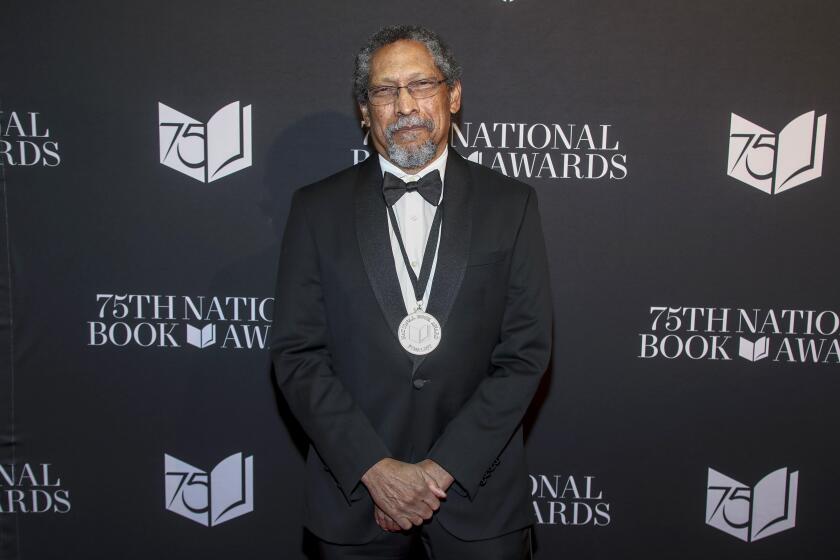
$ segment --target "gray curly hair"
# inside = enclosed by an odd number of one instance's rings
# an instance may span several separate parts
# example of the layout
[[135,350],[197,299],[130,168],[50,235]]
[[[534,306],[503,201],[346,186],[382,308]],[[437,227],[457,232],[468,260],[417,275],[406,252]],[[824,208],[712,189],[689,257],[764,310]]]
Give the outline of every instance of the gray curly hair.
[[455,59],[453,51],[442,39],[438,34],[422,26],[406,25],[395,25],[384,27],[372,35],[356,56],[353,78],[353,92],[358,103],[367,104],[367,90],[369,86],[370,72],[370,64],[373,54],[380,48],[400,40],[410,40],[419,42],[424,44],[433,58],[437,67],[443,75],[447,85],[451,87],[461,78],[462,69]]

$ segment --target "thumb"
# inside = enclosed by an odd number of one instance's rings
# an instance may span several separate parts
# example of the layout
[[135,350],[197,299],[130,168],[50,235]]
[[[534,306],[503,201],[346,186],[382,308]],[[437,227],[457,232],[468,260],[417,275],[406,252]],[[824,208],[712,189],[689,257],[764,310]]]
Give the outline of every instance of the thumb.
[[427,483],[429,487],[435,496],[442,499],[446,498],[446,492],[442,490],[439,486],[436,481],[432,480],[428,480]]

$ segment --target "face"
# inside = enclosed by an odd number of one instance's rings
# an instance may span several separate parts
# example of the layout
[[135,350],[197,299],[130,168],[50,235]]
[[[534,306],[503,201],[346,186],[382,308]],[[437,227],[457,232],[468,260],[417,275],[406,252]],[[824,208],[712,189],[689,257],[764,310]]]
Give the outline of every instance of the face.
[[[460,110],[461,88],[460,82],[449,88],[443,82],[434,96],[415,100],[405,88],[399,90],[399,96],[393,103],[379,106],[361,103],[360,108],[364,121],[370,129],[370,139],[378,153],[405,171],[416,171],[443,153],[448,143],[450,116]],[[379,48],[372,57],[370,68],[370,86],[403,86],[418,79],[429,78],[439,80],[443,78],[427,48],[421,42],[401,40]]]

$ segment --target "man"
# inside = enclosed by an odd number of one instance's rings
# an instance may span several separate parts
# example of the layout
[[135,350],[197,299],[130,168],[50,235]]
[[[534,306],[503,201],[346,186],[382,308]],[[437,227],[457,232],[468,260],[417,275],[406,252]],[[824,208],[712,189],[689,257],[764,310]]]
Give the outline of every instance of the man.
[[377,156],[294,193],[281,250],[271,348],[278,386],[311,441],[306,468],[305,524],[318,539],[323,558],[402,557],[418,538],[431,558],[527,558],[532,520],[521,421],[549,361],[552,311],[547,263],[534,189],[468,161],[448,148],[451,116],[461,108],[460,66],[437,34],[418,26],[393,26],[378,31],[356,57],[354,93]]

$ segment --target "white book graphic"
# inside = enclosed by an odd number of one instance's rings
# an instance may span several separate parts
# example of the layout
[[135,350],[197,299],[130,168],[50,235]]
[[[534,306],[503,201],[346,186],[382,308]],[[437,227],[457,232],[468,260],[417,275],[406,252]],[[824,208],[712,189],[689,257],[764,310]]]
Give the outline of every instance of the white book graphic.
[[466,159],[475,163],[482,164],[483,156],[482,158],[483,154],[479,151],[474,151],[467,156]]
[[778,469],[761,479],[752,489],[709,467],[708,473],[706,519],[707,524],[747,542],[752,542],[794,527],[798,484],[798,471],[788,472],[787,468]]
[[203,182],[212,182],[252,165],[251,104],[241,108],[240,101],[235,101],[218,110],[205,124],[159,102],[159,127],[160,163]]
[[423,325],[419,326],[409,326],[409,336],[410,340],[418,344],[425,340],[429,335],[429,330],[430,330],[428,325]]
[[206,526],[214,526],[253,511],[253,456],[243,457],[243,453],[236,453],[219,462],[209,474],[165,453],[165,505],[166,509]]
[[769,354],[769,337],[764,336],[753,342],[743,337],[740,337],[739,344],[739,356],[753,362],[766,358]]
[[198,328],[188,324],[186,325],[187,335],[187,341],[189,344],[199,348],[205,348],[216,343],[216,329],[215,324],[209,323],[202,328]]
[[826,123],[826,115],[816,116],[815,111],[810,111],[794,119],[777,135],[733,113],[731,115],[729,152],[727,173],[734,178],[770,194],[776,194],[820,177],[822,169]]

